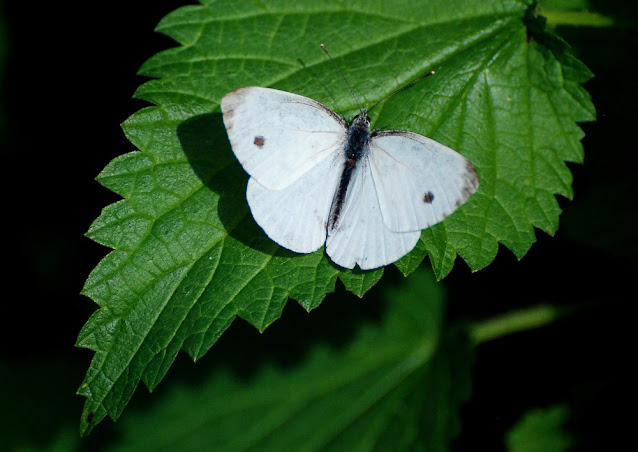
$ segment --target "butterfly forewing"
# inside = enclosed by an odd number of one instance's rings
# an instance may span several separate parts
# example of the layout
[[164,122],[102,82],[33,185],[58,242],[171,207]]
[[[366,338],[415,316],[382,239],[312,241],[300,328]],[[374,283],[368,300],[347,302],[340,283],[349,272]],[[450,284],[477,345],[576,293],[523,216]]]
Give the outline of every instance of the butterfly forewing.
[[470,162],[455,151],[437,142],[415,133],[403,131],[384,131],[374,134],[370,147],[370,164],[376,192],[385,225],[394,232],[420,231],[442,221],[468,199],[478,189],[478,178]]
[[273,89],[258,87],[245,87],[233,91],[224,96],[221,103],[223,118],[234,153],[246,171],[265,188],[276,190],[284,188],[300,178],[321,161],[331,155],[339,148],[343,146],[347,125],[339,116],[317,101],[298,95]]

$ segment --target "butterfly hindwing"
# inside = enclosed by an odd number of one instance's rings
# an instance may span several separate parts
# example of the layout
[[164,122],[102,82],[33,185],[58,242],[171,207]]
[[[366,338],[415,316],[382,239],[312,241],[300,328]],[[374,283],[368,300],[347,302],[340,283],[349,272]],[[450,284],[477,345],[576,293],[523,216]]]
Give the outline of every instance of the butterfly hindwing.
[[321,161],[298,179],[282,190],[270,190],[259,184],[256,179],[250,178],[247,189],[247,198],[253,217],[271,239],[287,249],[300,253],[310,253],[315,251],[323,245],[326,239],[326,226],[330,213],[330,209],[337,186],[343,164],[338,153]]
[[448,216],[469,198],[477,190],[479,183],[475,170],[469,161],[455,151],[435,141],[415,133],[403,131],[382,131],[374,134],[370,146],[370,164],[376,192],[385,225],[391,230],[396,232],[419,231],[437,224]]
[[334,154],[337,148],[342,148],[348,126],[343,119],[321,103],[300,95],[262,87],[246,87],[237,89],[224,96],[221,103],[223,118],[233,151],[245,170],[263,186],[268,189],[283,189],[298,179],[323,159]]
[[421,235],[420,231],[401,233],[393,232],[385,225],[371,171],[368,157],[364,157],[358,164],[351,178],[339,220],[333,228],[329,228],[326,243],[326,252],[335,263],[346,268],[353,268],[356,264],[364,270],[377,268],[396,261],[413,249]]

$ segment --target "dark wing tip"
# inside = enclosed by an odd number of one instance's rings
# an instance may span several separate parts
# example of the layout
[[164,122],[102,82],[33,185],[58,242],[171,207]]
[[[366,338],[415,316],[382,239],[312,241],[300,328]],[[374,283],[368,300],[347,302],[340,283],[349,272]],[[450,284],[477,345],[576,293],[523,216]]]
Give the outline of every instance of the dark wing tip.
[[464,198],[463,201],[469,198],[472,194],[476,192],[479,186],[479,179],[478,174],[473,164],[468,160],[466,162],[466,171],[464,175],[464,184],[461,190]]

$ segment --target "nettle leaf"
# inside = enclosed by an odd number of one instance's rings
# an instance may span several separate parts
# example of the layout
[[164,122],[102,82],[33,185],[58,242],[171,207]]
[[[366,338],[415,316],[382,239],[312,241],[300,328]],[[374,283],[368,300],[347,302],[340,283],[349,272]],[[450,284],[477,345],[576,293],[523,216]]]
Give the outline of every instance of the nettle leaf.
[[181,44],[147,60],[140,73],[155,78],[139,87],[136,96],[155,104],[134,114],[122,125],[129,140],[140,150],[114,159],[98,177],[100,183],[122,196],[123,200],[107,207],[89,229],[87,236],[113,249],[89,276],[83,292],[101,306],[81,332],[77,344],[97,352],[78,393],[87,397],[81,428],[86,433],[107,414],[117,419],[141,380],[152,390],[163,377],[181,348],[196,360],[204,354],[238,315],[262,331],[279,317],[289,296],[309,310],[317,306],[340,278],[348,289],[361,296],[381,278],[383,269],[370,272],[346,271],[333,265],[322,251],[300,256],[276,246],[254,223],[244,198],[247,177],[231,152],[218,108],[223,94],[246,85],[270,86],[318,99],[348,118],[357,110],[356,104],[334,68],[317,46],[325,42],[366,106],[433,68],[437,74],[394,96],[375,111],[374,127],[410,130],[429,136],[459,151],[476,165],[481,183],[479,190],[464,206],[439,225],[425,231],[415,250],[396,264],[404,274],[412,272],[428,254],[438,279],[449,273],[458,254],[476,271],[494,260],[500,242],[521,258],[535,240],[534,227],[553,235],[557,228],[560,211],[555,194],[571,197],[571,175],[565,161],[582,162],[581,130],[575,122],[594,119],[594,109],[581,84],[592,76],[560,39],[547,33],[528,2],[522,0],[478,2],[459,0],[408,5],[403,2],[295,2],[202,1],[202,5],[180,8],[163,19],[157,29]]
[[351,342],[342,347],[315,346],[301,362],[281,368],[271,365],[262,367],[251,379],[240,378],[228,369],[216,369],[202,385],[177,387],[153,403],[152,409],[128,413],[122,421],[122,441],[111,450],[206,450],[212,448],[225,451],[262,450],[415,450],[447,450],[448,443],[460,430],[459,405],[470,396],[470,371],[472,351],[469,340],[459,329],[446,330],[443,324],[443,299],[440,287],[429,272],[420,270],[408,278],[403,286],[385,290],[386,312],[380,325],[368,324],[361,327]]

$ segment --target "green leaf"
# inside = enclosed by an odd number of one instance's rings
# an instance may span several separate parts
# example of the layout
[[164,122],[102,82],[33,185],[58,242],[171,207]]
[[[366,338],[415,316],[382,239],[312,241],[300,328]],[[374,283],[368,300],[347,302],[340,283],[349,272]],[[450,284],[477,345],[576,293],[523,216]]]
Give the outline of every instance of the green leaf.
[[569,410],[567,406],[563,405],[555,405],[545,409],[537,409],[528,411],[520,421],[508,432],[506,440],[508,451],[513,452],[533,452],[537,451],[552,452],[563,452],[569,450],[573,445],[573,440],[571,436],[563,430],[569,416]]
[[468,398],[470,390],[471,347],[466,337],[443,328],[443,301],[441,292],[431,275],[422,270],[409,277],[404,286],[385,291],[386,311],[382,325],[369,324],[362,326],[350,344],[340,348],[316,346],[303,361],[285,368],[266,366],[249,379],[239,378],[227,369],[215,371],[204,384],[193,387],[180,386],[154,402],[152,410],[128,414],[120,421],[124,440],[112,450],[208,450],[213,443],[217,450],[231,451],[250,450],[415,450],[446,450],[449,442],[459,431],[459,404]]
[[442,223],[425,231],[415,250],[396,265],[407,275],[428,255],[438,279],[450,272],[458,253],[474,272],[490,264],[501,243],[521,259],[535,240],[534,227],[553,235],[558,226],[559,209],[555,194],[571,197],[571,175],[564,161],[582,162],[581,131],[576,122],[594,119],[594,109],[581,84],[592,76],[560,39],[545,32],[543,20],[534,16],[528,2],[514,0],[430,2],[414,7],[400,1],[371,4],[361,1],[337,2],[288,2],[283,0],[264,3],[241,1],[204,1],[202,5],[180,8],[163,19],[157,29],[181,44],[147,60],[140,73],[157,78],[144,83],[135,95],[155,104],[134,114],[122,125],[127,137],[140,150],[114,159],[98,177],[99,182],[124,198],[106,208],[86,235],[113,249],[89,276],[83,291],[100,306],[79,334],[78,345],[97,352],[78,393],[87,397],[81,427],[85,434],[106,415],[117,419],[141,380],[152,390],[162,379],[181,348],[194,359],[202,357],[238,315],[262,331],[278,318],[289,296],[311,311],[334,289],[337,278],[360,297],[380,279],[383,269],[370,273],[342,270],[331,263],[322,250],[303,256],[286,251],[270,241],[252,219],[244,196],[247,177],[230,150],[219,110],[220,98],[234,88],[249,85],[270,86],[312,97],[349,117],[358,107],[318,45],[324,41],[365,104],[371,104],[432,68],[438,74],[398,94],[374,110],[376,128],[408,129],[431,137],[465,154],[477,168],[482,186],[469,202]]

